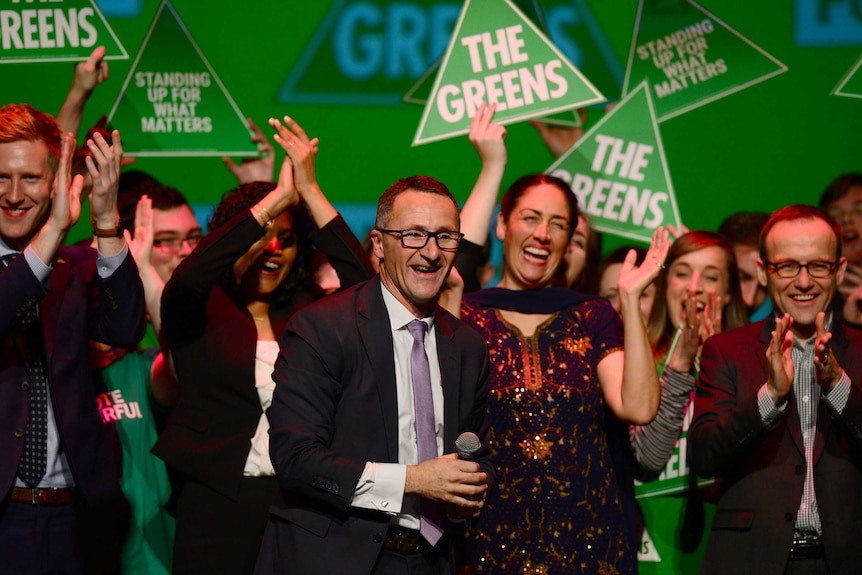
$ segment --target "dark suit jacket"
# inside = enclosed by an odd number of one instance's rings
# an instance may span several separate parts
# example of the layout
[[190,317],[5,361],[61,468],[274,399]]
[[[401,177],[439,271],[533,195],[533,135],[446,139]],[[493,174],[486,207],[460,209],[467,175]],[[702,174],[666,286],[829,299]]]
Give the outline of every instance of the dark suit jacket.
[[[261,415],[261,406],[255,383],[254,369],[257,334],[255,324],[233,285],[232,265],[266,232],[248,212],[244,212],[206,236],[199,246],[177,269],[165,288],[162,300],[163,333],[172,354],[181,390],[179,403],[171,414],[153,452],[173,468],[232,499],[237,499],[250,444]],[[330,259],[344,286],[370,277],[366,257],[360,245],[339,216],[312,236],[312,240]],[[312,301],[312,293],[304,291],[269,307],[274,333],[279,334],[295,309]]]
[[[704,345],[695,402],[695,414],[688,436],[688,456],[692,469],[700,476],[720,475],[722,482],[722,494],[714,520],[703,567],[703,573],[781,573],[788,557],[805,476],[804,448],[795,396],[790,396],[778,425],[770,431],[764,427],[757,406],[757,392],[767,379],[766,351],[775,322],[772,316],[766,320],[709,338]],[[832,327],[832,351],[852,382],[848,405],[840,416],[830,413],[822,399],[819,405],[814,451],[814,482],[828,564],[833,574],[857,573],[862,565],[862,396],[862,332],[842,325],[835,320]]]
[[[298,312],[288,323],[275,371],[276,391],[268,414],[271,426],[270,451],[284,499],[273,506],[258,564],[258,573],[316,573],[369,574],[379,554],[390,519],[388,514],[350,507],[350,500],[367,461],[398,462],[397,402],[393,346],[390,325],[378,277],[343,293],[331,296]],[[470,430],[480,437],[483,447],[477,460],[490,479],[494,478],[487,445],[489,429],[486,410],[488,383],[488,351],[483,339],[443,309],[436,313],[437,343],[444,396],[444,447],[452,453],[457,435]]]
[[23,434],[29,409],[28,374],[22,358],[28,357],[27,345],[18,326],[20,310],[28,300],[40,301],[40,317],[45,341],[51,399],[62,447],[67,458],[76,484],[86,503],[121,497],[116,465],[104,426],[96,408],[95,395],[89,362],[88,341],[94,339],[120,347],[134,346],[142,337],[145,329],[143,290],[133,258],[129,254],[110,278],[101,279],[96,273],[96,251],[86,246],[59,249],[46,288],[37,280],[23,256],[18,257],[0,272],[0,330],[3,345],[0,349],[0,493],[5,497],[14,485],[17,466],[23,447]]

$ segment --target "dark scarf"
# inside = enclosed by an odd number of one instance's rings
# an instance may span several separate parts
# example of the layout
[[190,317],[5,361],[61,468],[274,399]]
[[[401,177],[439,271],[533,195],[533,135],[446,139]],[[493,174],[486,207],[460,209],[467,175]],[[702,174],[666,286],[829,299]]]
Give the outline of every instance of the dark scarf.
[[490,288],[470,293],[464,295],[464,300],[470,304],[528,314],[549,314],[596,298],[599,296],[581,294],[566,288],[556,287],[548,287],[535,290],[512,290],[504,288]]

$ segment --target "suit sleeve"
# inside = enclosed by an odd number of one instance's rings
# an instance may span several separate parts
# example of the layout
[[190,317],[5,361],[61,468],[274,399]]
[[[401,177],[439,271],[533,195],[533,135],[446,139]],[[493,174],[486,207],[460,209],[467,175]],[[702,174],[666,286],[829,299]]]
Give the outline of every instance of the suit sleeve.
[[[271,406],[267,413],[270,423],[270,454],[280,487],[300,500],[307,498],[341,512],[346,511],[367,460],[376,460],[337,452],[331,449],[336,432],[358,433],[360,426],[346,421],[372,420],[380,414],[357,413],[339,409],[345,390],[341,377],[343,361],[338,354],[346,348],[335,334],[328,343],[321,341],[313,323],[315,316],[300,311],[292,317],[282,337],[282,342],[273,377],[276,387]],[[371,447],[378,443],[374,438],[363,433],[366,443]],[[368,434],[372,433],[374,425],[369,424]]]
[[146,329],[145,308],[145,294],[138,270],[131,253],[127,252],[125,257],[117,269],[108,277],[98,276],[99,298],[97,321],[91,333],[91,339],[118,347],[130,347],[136,345],[143,337]]
[[704,343],[701,362],[700,377],[696,388],[694,417],[688,434],[687,457],[694,472],[703,477],[710,477],[722,473],[741,460],[767,431],[758,408],[756,391],[761,386],[755,386],[751,391],[743,387],[738,370],[739,362],[730,361],[714,337]]
[[217,230],[205,236],[197,248],[179,265],[166,285],[162,295],[162,307],[163,329],[169,345],[173,347],[198,338],[206,327],[206,308],[212,288],[247,250],[264,235],[264,230],[249,212],[244,212],[223,225]]
[[356,237],[340,214],[321,229],[314,232],[311,237],[313,244],[325,254],[335,270],[339,278],[342,290],[372,277],[374,273],[367,255]]

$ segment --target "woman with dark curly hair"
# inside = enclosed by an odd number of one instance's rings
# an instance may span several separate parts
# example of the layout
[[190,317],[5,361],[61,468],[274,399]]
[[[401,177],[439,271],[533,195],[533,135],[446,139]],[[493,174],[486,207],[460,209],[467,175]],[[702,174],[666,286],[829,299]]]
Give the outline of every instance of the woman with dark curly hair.
[[246,184],[226,194],[210,221],[209,234],[177,269],[165,288],[162,303],[163,334],[180,386],[180,399],[153,451],[180,475],[173,573],[252,573],[271,503],[278,492],[268,448],[268,424],[265,416],[274,388],[271,376],[279,348],[278,337],[291,313],[315,298],[311,265],[312,243],[325,253],[338,272],[343,287],[371,276],[360,244],[323,195],[315,180],[314,165],[318,139],[310,140],[298,124],[286,117],[287,128],[275,119],[269,122],[277,132],[275,139],[287,154],[276,184],[261,182]]

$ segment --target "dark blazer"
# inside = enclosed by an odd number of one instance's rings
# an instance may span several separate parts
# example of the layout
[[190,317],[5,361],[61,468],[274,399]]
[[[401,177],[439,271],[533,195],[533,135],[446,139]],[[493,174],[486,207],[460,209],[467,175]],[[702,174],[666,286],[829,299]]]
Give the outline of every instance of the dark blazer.
[[53,409],[62,445],[78,489],[85,502],[112,500],[121,495],[115,461],[104,426],[96,408],[95,395],[89,361],[89,340],[93,339],[121,347],[134,346],[142,337],[145,329],[143,288],[133,258],[129,254],[110,278],[101,279],[96,272],[96,251],[86,246],[59,249],[53,262],[47,288],[38,281],[23,256],[16,257],[0,274],[0,336],[2,340],[0,351],[0,492],[4,498],[14,485],[17,466],[23,447],[23,434],[29,409],[28,375],[23,360],[28,354],[23,332],[18,328],[20,309],[30,300],[39,300],[41,321],[46,347],[49,385]]
[[[231,285],[233,263],[266,233],[249,212],[244,212],[206,236],[198,247],[177,269],[165,288],[162,299],[163,334],[171,351],[181,390],[179,403],[171,414],[153,452],[172,467],[232,499],[237,499],[250,444],[261,415],[261,406],[255,383],[254,369],[257,334],[253,319]],[[370,277],[366,255],[340,216],[311,236],[312,242],[329,257],[344,286]],[[272,304],[269,311],[274,333],[280,334],[294,309],[313,301],[312,292],[302,292],[288,300]]]
[[[275,371],[276,391],[268,414],[271,426],[270,452],[284,499],[273,505],[258,563],[258,573],[318,573],[371,574],[391,518],[388,514],[350,507],[350,500],[367,461],[398,462],[397,400],[392,335],[379,277],[342,293],[331,296],[298,312],[287,325]],[[486,409],[488,382],[488,353],[484,340],[449,313],[438,308],[435,319],[444,401],[444,451],[453,453],[455,439],[461,432],[472,431],[480,437],[483,447],[477,460],[492,482],[494,477],[488,446],[489,427]]]
[[[763,425],[757,405],[757,392],[767,379],[766,352],[775,321],[771,316],[766,320],[709,338],[704,345],[695,402],[695,415],[688,434],[688,456],[692,469],[701,476],[720,475],[722,490],[702,569],[702,573],[781,573],[787,560],[802,492],[806,466],[799,416],[794,395],[789,396],[783,415],[775,428],[768,431]],[[814,451],[814,482],[827,561],[832,574],[857,573],[862,563],[862,392],[862,332],[836,322],[832,326],[832,351],[852,382],[848,405],[840,416],[831,413],[822,400],[819,405]]]

